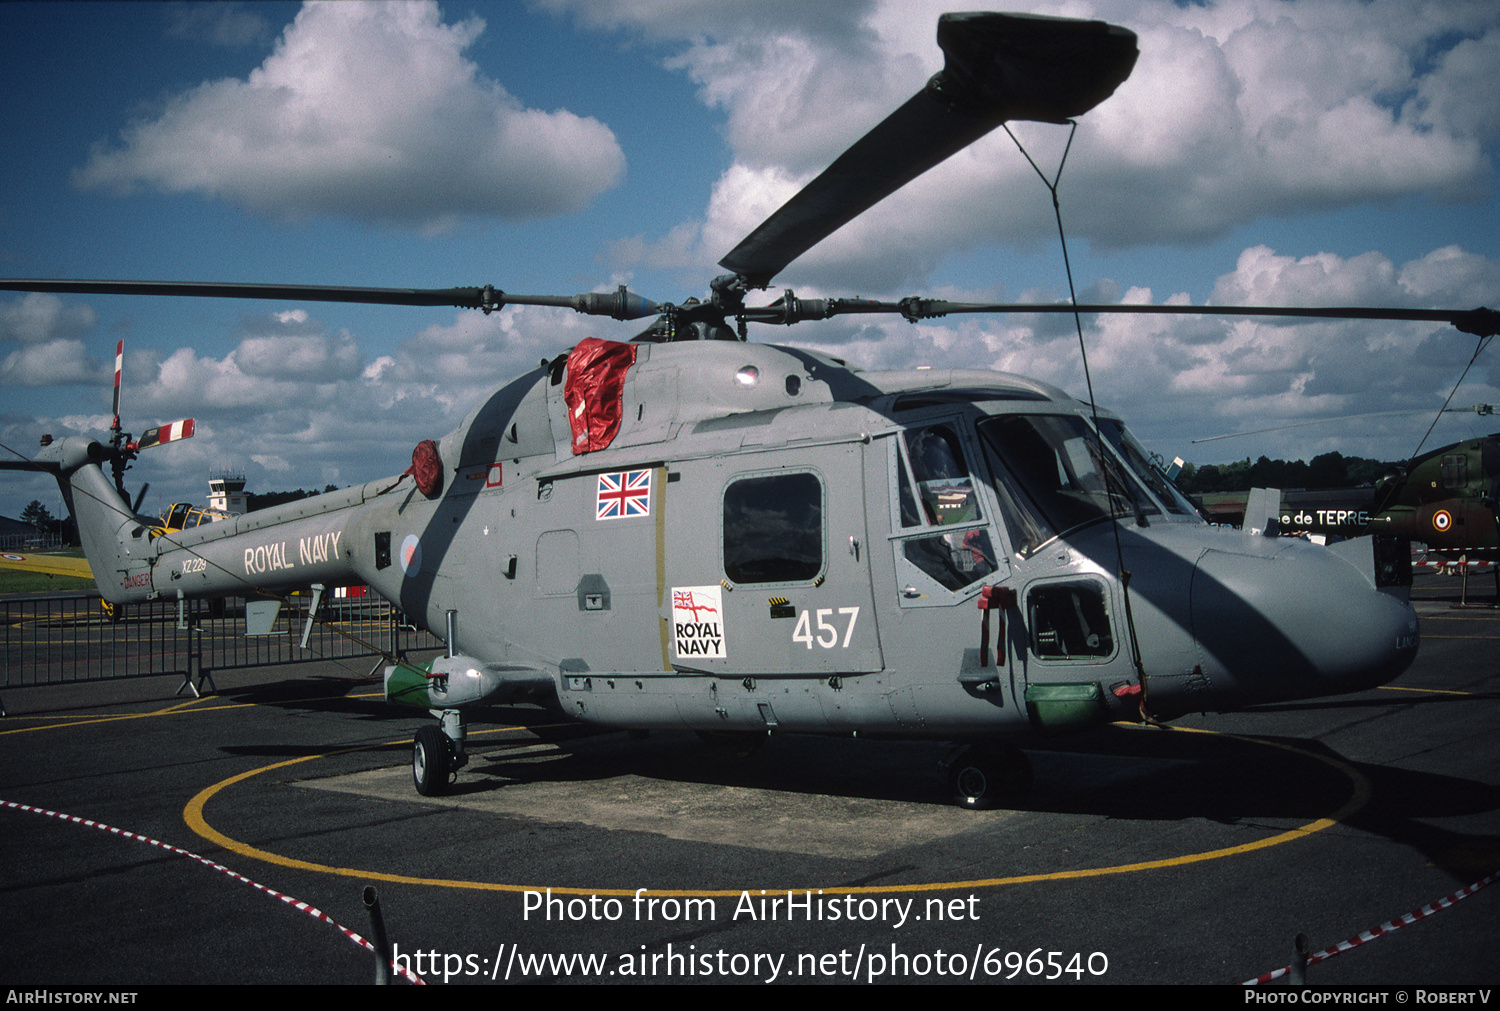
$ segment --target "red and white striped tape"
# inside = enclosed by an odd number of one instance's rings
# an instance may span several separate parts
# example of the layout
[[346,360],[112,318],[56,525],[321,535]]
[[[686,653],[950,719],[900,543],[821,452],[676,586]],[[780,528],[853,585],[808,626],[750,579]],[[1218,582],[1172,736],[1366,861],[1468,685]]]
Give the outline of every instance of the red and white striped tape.
[[[0,805],[14,809],[56,818],[142,842],[194,860],[273,897],[334,927],[356,944],[374,953],[375,949],[372,943],[315,907],[268,887],[195,853],[152,838],[89,819],[10,801],[0,801]],[[391,968],[415,985],[426,985],[423,980],[407,968],[393,964]]]
[[1419,561],[1413,560],[1412,565],[1413,569],[1427,568],[1438,569],[1467,567],[1473,569],[1483,570],[1500,564],[1492,560],[1471,560],[1461,562],[1457,560],[1427,560]]
[[[1445,897],[1398,918],[1389,921],[1309,956],[1306,965],[1310,966],[1419,921],[1468,897],[1500,877],[1500,871]],[[1289,973],[1291,967],[1287,966],[1246,981],[1243,985],[1256,985],[1270,982]]]
[[166,424],[159,427],[158,441],[163,444],[191,437],[194,433],[196,419],[188,418]]

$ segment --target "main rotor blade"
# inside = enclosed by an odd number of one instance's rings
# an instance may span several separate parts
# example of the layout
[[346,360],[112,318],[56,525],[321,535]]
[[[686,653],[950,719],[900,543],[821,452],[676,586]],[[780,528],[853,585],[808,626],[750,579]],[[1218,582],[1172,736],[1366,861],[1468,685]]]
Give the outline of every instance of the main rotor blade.
[[418,289],[259,284],[243,283],[80,280],[0,279],[0,290],[109,295],[127,294],[333,302],[425,306],[447,306],[481,308],[482,288]]
[[965,313],[1053,313],[1195,315],[1221,317],[1247,317],[1256,316],[1434,322],[1448,323],[1464,332],[1486,338],[1500,334],[1500,312],[1484,307],[1467,310],[1364,307],[1300,307],[1115,304],[1031,303],[962,303],[911,297],[894,303],[861,299],[799,299],[790,292],[770,306],[746,307],[738,313],[749,321],[784,324],[848,314],[899,314],[912,321]]
[[54,474],[60,473],[61,468],[60,464],[53,462],[34,461],[23,458],[17,459],[0,459],[0,471],[6,470],[25,471]]
[[[1259,429],[1200,438],[1189,440],[1193,444],[1197,444],[1268,433],[1337,422],[1338,423],[1374,418],[1403,416],[1415,414],[1431,414],[1431,408],[1417,408],[1392,411],[1374,412],[1317,419]],[[1494,405],[1481,404],[1466,408],[1443,407],[1438,413],[1474,413],[1478,415],[1491,415],[1495,413]]]
[[1467,310],[1441,309],[1412,309],[1350,306],[1311,308],[1298,307],[1095,304],[1074,306],[1066,303],[1029,304],[1004,304],[954,303],[937,300],[916,300],[918,318],[936,317],[952,313],[998,312],[1015,313],[1089,313],[1191,315],[1242,317],[1256,316],[1433,322],[1447,323],[1464,332],[1483,337],[1493,336],[1500,332],[1500,312],[1483,307]]
[[941,15],[936,38],[945,55],[945,66],[920,92],[861,139],[719,261],[753,287],[762,287],[791,261],[864,210],[1008,120],[1020,119],[1059,123],[1087,111],[1109,96],[1129,76],[1138,55],[1134,33],[1103,22],[1010,14],[968,13]]
[[356,287],[238,283],[84,280],[0,279],[0,290],[59,293],[118,295],[125,294],[329,302],[415,306],[447,306],[494,311],[509,303],[566,307],[585,314],[608,315],[625,321],[658,314],[660,306],[620,287],[616,292],[592,292],[569,296],[508,294],[491,286],[435,289]]

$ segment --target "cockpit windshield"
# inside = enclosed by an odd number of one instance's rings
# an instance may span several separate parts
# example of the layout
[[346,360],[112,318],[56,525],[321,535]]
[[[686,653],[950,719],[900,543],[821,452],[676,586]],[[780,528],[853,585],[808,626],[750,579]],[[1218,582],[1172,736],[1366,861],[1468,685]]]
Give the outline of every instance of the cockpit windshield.
[[1136,480],[1127,475],[1114,456],[1101,448],[1099,438],[1083,418],[1076,415],[1002,415],[982,420],[977,427],[996,479],[996,491],[1018,555],[1026,557],[1049,539],[1084,524],[1109,517],[1159,515],[1160,509]]
[[1170,513],[1182,516],[1197,517],[1197,510],[1175,485],[1158,467],[1144,449],[1119,420],[1101,418],[1098,422],[1100,429],[1120,456],[1135,473],[1152,491]]

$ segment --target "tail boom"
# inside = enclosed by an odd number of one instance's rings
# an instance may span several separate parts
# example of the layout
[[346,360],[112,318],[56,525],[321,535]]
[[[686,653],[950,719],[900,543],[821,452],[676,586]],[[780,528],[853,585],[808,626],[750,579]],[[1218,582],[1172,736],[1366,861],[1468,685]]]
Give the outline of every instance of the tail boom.
[[110,457],[108,449],[84,437],[71,437],[44,448],[36,461],[55,473],[77,522],[81,541],[101,594],[113,604],[137,602],[164,596],[224,596],[266,591],[275,592],[317,583],[340,585],[365,581],[354,565],[353,538],[347,535],[359,505],[376,494],[377,483],[339,491],[243,516],[164,534],[154,531],[152,519],[135,514],[99,465]]

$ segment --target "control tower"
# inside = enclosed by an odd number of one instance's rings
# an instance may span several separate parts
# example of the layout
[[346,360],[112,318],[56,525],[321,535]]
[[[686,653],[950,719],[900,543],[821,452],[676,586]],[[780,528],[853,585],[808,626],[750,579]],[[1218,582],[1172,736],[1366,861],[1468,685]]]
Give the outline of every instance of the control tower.
[[245,474],[226,472],[210,475],[208,504],[210,509],[241,516],[248,511],[247,498],[244,491],[247,481]]

